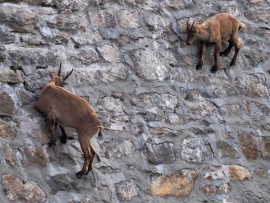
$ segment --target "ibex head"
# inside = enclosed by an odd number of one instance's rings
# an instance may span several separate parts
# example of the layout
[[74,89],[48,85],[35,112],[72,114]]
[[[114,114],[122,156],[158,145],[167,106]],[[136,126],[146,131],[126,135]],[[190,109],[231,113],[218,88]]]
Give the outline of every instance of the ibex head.
[[73,71],[73,69],[64,77],[62,79],[61,74],[61,68],[62,64],[60,62],[60,65],[57,76],[53,76],[53,75],[49,70],[49,74],[51,78],[51,81],[49,82],[54,82],[56,86],[57,86],[64,87],[62,86],[69,84],[64,81],[70,76]]
[[191,44],[197,39],[199,31],[198,29],[194,27],[194,21],[190,27],[189,23],[189,19],[188,18],[186,30],[188,36],[187,38],[187,42],[186,40],[187,45],[190,45]]

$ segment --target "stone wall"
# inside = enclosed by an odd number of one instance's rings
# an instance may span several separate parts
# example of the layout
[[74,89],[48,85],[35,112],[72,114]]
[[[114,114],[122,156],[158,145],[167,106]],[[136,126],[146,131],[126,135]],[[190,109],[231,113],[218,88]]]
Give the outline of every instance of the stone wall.
[[[221,1],[191,0],[9,0],[0,0],[0,151],[2,155],[0,159],[0,202],[79,202],[86,203],[111,202],[166,203],[170,202],[257,203],[270,203],[270,189],[270,106],[269,102],[270,46],[269,40],[270,32],[270,0]],[[101,158],[101,162],[95,162],[93,171],[78,180],[74,174],[80,170],[83,160],[76,132],[68,128],[68,136],[76,138],[63,145],[58,140],[56,146],[48,147],[49,133],[45,118],[35,107],[39,92],[49,79],[48,70],[55,72],[58,68],[61,61],[65,73],[74,68],[74,72],[67,81],[70,85],[65,88],[86,99],[97,112],[105,128],[103,141],[92,138],[93,146]],[[203,69],[199,71],[195,70],[198,54],[198,43],[188,47],[185,42],[186,36],[185,30],[187,18],[198,23],[218,12],[230,12],[247,26],[239,32],[242,48],[235,66],[229,67],[233,52],[229,56],[220,58],[221,67],[216,74],[209,73],[213,63],[213,46],[207,46],[204,58],[205,62]],[[223,43],[223,49],[228,43]]]

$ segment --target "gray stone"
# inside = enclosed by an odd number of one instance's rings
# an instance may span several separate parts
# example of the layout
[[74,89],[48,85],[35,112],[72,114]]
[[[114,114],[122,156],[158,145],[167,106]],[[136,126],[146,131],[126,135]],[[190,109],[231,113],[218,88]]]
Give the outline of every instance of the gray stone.
[[97,62],[99,60],[99,56],[95,49],[90,47],[88,48],[81,49],[75,52],[72,52],[68,53],[69,57],[69,61],[72,62],[70,63],[76,66],[79,64],[80,65],[90,65],[94,62]]
[[149,108],[158,107],[163,110],[169,112],[174,112],[175,109],[179,102],[176,96],[170,94],[166,94],[148,93],[144,93],[132,98],[132,100],[133,104],[140,107]]
[[15,107],[14,102],[10,95],[6,92],[4,91],[0,91],[0,99],[1,103],[0,108],[0,116],[12,116],[14,113]]
[[112,202],[112,193],[109,188],[110,187],[104,186],[102,186],[98,188],[100,196],[101,197],[103,201],[108,202]]
[[197,138],[189,136],[187,137],[181,141],[181,158],[186,161],[188,162],[192,162],[199,163],[203,162],[204,158],[208,158],[212,155],[209,148],[207,148],[203,142],[198,138]]
[[55,194],[60,191],[74,191],[79,192],[79,188],[76,182],[70,177],[64,174],[57,174],[59,175],[52,176],[47,178],[47,183],[52,191],[53,194]]
[[108,45],[104,45],[103,47],[98,48],[99,52],[100,52],[102,57],[107,61],[112,63],[113,62],[121,62],[121,56],[119,50],[117,50],[117,49],[113,47]]
[[265,199],[263,198],[265,197],[260,197],[256,195],[251,191],[245,191],[242,195],[242,201],[246,203],[265,203],[269,202]]
[[55,66],[59,65],[57,63],[56,56],[53,52],[49,51],[45,51],[42,49],[39,50],[25,49],[18,50],[13,50],[9,52],[9,58],[11,62],[13,70],[22,69],[26,75],[29,75],[35,72],[37,67],[41,68],[46,68],[49,66]]
[[161,58],[160,58],[159,54],[155,52],[155,51],[148,48],[148,49],[136,51],[134,55],[134,59],[136,64],[136,71],[138,75],[144,79],[149,80],[157,80],[162,81],[168,78],[169,76],[169,71],[168,69]]
[[28,7],[22,6],[21,7],[13,4],[3,4],[0,8],[0,22],[8,26],[10,26],[13,31],[18,32],[24,32],[22,33],[29,32],[34,32],[35,26],[35,18],[36,16],[34,12],[30,9]]
[[57,29],[61,31],[69,32],[73,34],[77,33],[79,30],[83,32],[87,31],[86,30],[86,20],[85,18],[81,16],[80,17],[78,16],[65,14],[61,14],[52,19],[46,19],[46,25],[48,28],[52,28]]
[[267,87],[265,83],[265,76],[262,74],[244,74],[244,75],[237,78],[236,80],[236,84],[239,89],[240,92],[245,96],[256,98],[261,97],[268,97],[269,92]]
[[116,192],[119,200],[122,201],[126,201],[130,200],[134,197],[139,195],[138,191],[137,186],[133,179],[125,181],[123,181],[115,184]]
[[188,116],[184,115],[180,115],[180,116],[174,113],[170,113],[172,114],[169,114],[163,117],[163,122],[166,123],[173,125],[182,125],[187,124],[190,120],[191,118]]
[[176,161],[176,151],[174,148],[174,147],[173,143],[169,142],[166,142],[157,144],[150,140],[149,140],[144,144],[143,151],[143,152],[149,162],[156,165],[161,164],[167,164],[172,163]]
[[118,157],[120,157],[124,155],[129,155],[133,153],[134,153],[135,149],[136,149],[134,145],[131,140],[125,140],[127,139],[121,140],[112,139],[109,141],[105,141],[102,147],[104,153],[107,158]]
[[264,9],[260,8],[260,9],[252,7],[250,7],[249,11],[245,12],[245,16],[249,19],[257,23],[265,23],[267,24],[270,20],[270,16],[269,12],[268,12]]
[[117,80],[126,80],[128,76],[127,68],[124,64],[120,63],[113,64],[115,63],[110,64],[98,63],[94,63],[96,64],[92,64],[86,69],[82,69],[74,73],[76,77],[76,82],[81,85],[89,85],[98,84],[102,82],[105,83],[111,83]]

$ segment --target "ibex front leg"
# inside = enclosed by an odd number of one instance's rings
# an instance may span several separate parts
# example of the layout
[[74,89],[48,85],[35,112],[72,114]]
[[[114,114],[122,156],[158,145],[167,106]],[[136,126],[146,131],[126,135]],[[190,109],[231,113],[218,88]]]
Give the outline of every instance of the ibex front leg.
[[49,126],[49,130],[51,135],[49,143],[49,146],[55,145],[56,144],[56,140],[54,128],[55,124],[55,118],[53,117],[48,117]]
[[201,40],[200,45],[201,43],[199,54],[199,60],[196,66],[197,71],[198,70],[202,69],[203,63],[203,56],[205,49],[205,42],[202,42]]
[[215,45],[214,60],[214,65],[211,69],[211,72],[214,73],[218,70],[219,58],[220,51],[221,47],[221,42],[217,42]]

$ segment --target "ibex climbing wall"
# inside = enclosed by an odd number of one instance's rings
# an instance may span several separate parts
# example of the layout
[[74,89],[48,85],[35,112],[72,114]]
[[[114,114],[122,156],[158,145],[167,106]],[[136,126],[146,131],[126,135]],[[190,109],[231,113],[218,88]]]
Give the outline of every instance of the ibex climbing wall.
[[[159,203],[243,203],[270,203],[270,96],[269,92],[270,80],[270,41],[270,0],[219,1],[211,0],[18,0],[0,0],[0,196],[1,202],[35,202],[100,203],[104,202]],[[97,112],[104,126],[104,139],[99,141],[96,135],[92,140],[92,144],[102,160],[98,164],[96,158],[93,171],[78,180],[75,175],[82,167],[83,159],[76,132],[71,129],[67,129],[69,137],[75,137],[64,144],[59,143],[60,129],[56,130],[58,138],[56,146],[48,147],[49,133],[45,118],[35,107],[40,90],[49,80],[48,70],[55,72],[58,68],[61,61],[64,73],[74,69],[65,88],[87,100]],[[229,56],[220,58],[220,68],[216,74],[211,74],[210,70],[213,64],[213,46],[207,46],[204,57],[205,63],[203,69],[199,71],[195,69],[198,58],[198,43],[186,46],[186,21],[190,16],[190,22],[201,22],[216,13],[230,12],[247,26],[238,32],[242,46],[235,66],[229,66],[234,50]],[[223,50],[228,44],[223,42]]]

